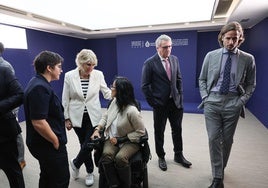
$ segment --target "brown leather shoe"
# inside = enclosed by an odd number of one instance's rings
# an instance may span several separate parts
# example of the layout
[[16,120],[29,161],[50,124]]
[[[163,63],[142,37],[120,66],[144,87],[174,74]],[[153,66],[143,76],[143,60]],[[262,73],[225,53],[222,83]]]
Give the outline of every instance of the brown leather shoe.
[[159,167],[160,169],[164,171],[168,170],[167,169],[167,165],[165,159],[166,158],[160,158],[158,159]]
[[26,161],[24,160],[20,162],[19,163],[22,170],[23,170],[23,169],[26,165]]

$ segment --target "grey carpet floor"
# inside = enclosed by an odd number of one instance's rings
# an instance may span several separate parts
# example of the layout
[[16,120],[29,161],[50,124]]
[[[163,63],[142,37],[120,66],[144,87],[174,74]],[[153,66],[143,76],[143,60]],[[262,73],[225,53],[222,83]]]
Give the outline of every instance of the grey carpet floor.
[[[166,127],[165,138],[166,162],[167,160],[168,170],[164,172],[158,168],[158,159],[155,153],[154,145],[153,128],[152,111],[142,111],[142,115],[147,129],[149,133],[149,142],[152,154],[152,160],[148,162],[149,184],[149,188],[207,188],[211,181],[211,172],[207,138],[203,114],[195,114],[185,113],[183,120],[183,129],[184,151],[185,157],[193,163],[191,168],[187,169],[177,164],[173,161],[173,146],[171,138],[171,133],[169,123]],[[240,119],[238,125],[234,139],[234,143],[228,165],[225,171],[225,188],[268,188],[268,129],[262,124],[247,110],[245,119]],[[39,166],[36,160],[31,155],[25,146],[26,166],[23,171],[26,188],[37,188],[39,177]],[[78,140],[73,130],[67,132],[68,136],[68,144],[67,144],[69,159],[75,157],[78,152],[79,148]],[[85,187],[84,180],[86,174],[84,165],[80,170],[80,178],[77,180],[70,179],[70,188],[80,188]],[[8,181],[3,171],[0,171],[0,188],[5,188],[9,187]],[[98,188],[98,175],[97,168],[94,168],[95,184],[91,188]],[[23,132],[23,137],[25,140],[25,124],[23,121],[21,125]]]

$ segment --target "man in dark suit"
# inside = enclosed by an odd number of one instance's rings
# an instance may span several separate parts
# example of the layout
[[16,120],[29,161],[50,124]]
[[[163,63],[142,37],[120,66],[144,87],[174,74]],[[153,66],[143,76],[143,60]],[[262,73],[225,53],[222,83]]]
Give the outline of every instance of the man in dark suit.
[[[19,135],[18,133],[17,139],[18,155],[18,160],[20,165],[22,169],[26,166],[26,162],[24,156],[24,152],[25,148],[24,147],[24,143],[22,135],[22,133],[20,133]],[[0,58],[1,66],[6,66],[8,68],[15,74],[15,71],[12,65],[2,57],[1,56],[3,53],[5,48],[2,42],[0,42]],[[13,113],[16,114],[17,119],[18,119],[19,107],[14,109],[13,108]]]
[[0,102],[0,167],[6,174],[9,181],[10,187],[15,188],[24,188],[25,186],[22,171],[18,161],[17,136],[21,131],[20,127],[18,123],[15,115],[12,110],[18,107],[22,104],[23,100],[23,90],[14,73],[5,63],[1,55],[3,51],[3,46],[0,42]]
[[204,107],[204,112],[208,137],[213,181],[209,188],[223,188],[224,170],[227,164],[230,153],[237,124],[240,115],[244,118],[244,107],[246,103],[252,95],[256,85],[256,70],[254,57],[252,55],[237,49],[244,42],[244,36],[242,26],[237,22],[232,22],[224,25],[218,36],[218,42],[222,48],[211,51],[205,57],[199,79],[199,85],[202,102],[200,108]]
[[153,108],[154,128],[155,145],[156,151],[158,158],[159,168],[164,171],[167,170],[167,165],[165,160],[164,141],[164,133],[166,125],[167,119],[169,120],[171,126],[172,134],[174,157],[174,162],[181,163],[184,167],[189,168],[192,164],[184,158],[183,152],[182,131],[183,106],[182,79],[178,60],[177,56],[171,55],[172,43],[172,39],[166,35],[162,35],[157,38],[155,42],[157,53],[153,56],[146,60],[143,66],[142,71],[142,83],[141,87],[147,101],[149,105]]

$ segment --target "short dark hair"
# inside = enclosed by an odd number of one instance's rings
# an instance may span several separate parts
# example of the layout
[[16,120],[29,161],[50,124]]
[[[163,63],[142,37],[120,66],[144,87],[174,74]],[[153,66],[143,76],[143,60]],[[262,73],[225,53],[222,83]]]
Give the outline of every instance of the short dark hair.
[[36,73],[44,73],[48,65],[49,66],[53,68],[58,64],[63,62],[63,58],[58,54],[54,52],[48,51],[42,51],[36,56],[33,62],[33,64],[35,68]]
[[231,22],[222,27],[222,28],[218,36],[218,41],[220,46],[223,47],[223,43],[222,38],[224,35],[226,33],[230,31],[238,31],[240,33],[240,37],[238,43],[238,47],[243,43],[245,39],[244,36],[243,29],[241,25],[241,24],[235,21],[233,22]]
[[0,54],[2,54],[3,53],[5,49],[3,44],[4,43],[0,42]]

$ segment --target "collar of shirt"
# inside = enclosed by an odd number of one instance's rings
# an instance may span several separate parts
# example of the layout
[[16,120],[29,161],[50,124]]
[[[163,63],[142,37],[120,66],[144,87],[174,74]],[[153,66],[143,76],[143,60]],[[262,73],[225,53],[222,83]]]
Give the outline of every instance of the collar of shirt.
[[162,62],[163,61],[170,59],[168,58],[163,58],[158,52],[158,55]]
[[[237,54],[238,50],[236,47],[233,51],[230,52],[233,54]],[[227,54],[229,51],[225,48],[223,48],[223,54]]]

